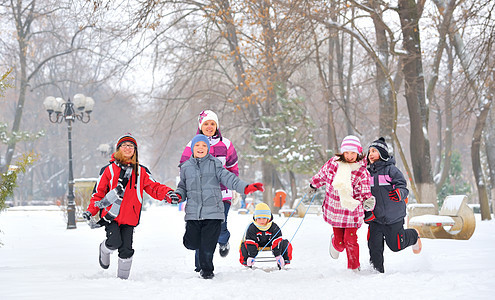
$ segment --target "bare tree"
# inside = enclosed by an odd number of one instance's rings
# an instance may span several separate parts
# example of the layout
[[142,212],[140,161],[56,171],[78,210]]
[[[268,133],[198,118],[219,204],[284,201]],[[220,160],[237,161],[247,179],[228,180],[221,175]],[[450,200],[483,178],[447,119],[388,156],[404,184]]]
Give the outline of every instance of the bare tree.
[[[1,7],[4,11],[4,14],[9,11],[10,13],[9,17],[14,21],[17,39],[17,50],[18,68],[16,68],[18,87],[19,91],[11,132],[13,136],[20,131],[24,108],[25,108],[26,96],[34,77],[38,75],[49,62],[57,58],[71,53],[77,49],[75,42],[79,34],[88,27],[77,28],[69,39],[70,42],[53,52],[45,54],[43,58],[38,58],[34,60],[30,59],[32,53],[37,50],[33,49],[36,40],[39,40],[40,35],[48,35],[55,34],[55,31],[46,30],[46,28],[36,28],[35,23],[51,16],[56,12],[64,8],[64,4],[54,10],[52,6],[44,7],[37,7],[38,1],[33,0],[26,3],[22,1],[3,3]],[[0,172],[5,172],[10,164],[14,155],[16,144],[16,140],[14,139],[8,142],[4,162],[0,167]]]

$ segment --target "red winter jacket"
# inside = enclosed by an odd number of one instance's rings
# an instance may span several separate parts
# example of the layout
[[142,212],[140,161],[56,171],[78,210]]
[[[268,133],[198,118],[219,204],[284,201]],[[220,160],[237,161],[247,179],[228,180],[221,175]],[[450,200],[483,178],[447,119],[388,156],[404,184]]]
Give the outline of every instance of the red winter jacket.
[[[139,222],[143,199],[143,190],[152,197],[158,200],[163,200],[168,192],[171,188],[155,181],[146,167],[139,165],[139,176],[136,184],[135,172],[134,170],[125,190],[119,214],[114,220],[120,225],[124,224],[133,226],[137,226]],[[93,215],[95,215],[101,210],[93,204],[101,200],[108,192],[116,187],[118,183],[118,179],[121,169],[115,162],[112,154],[112,158],[110,164],[102,168],[98,180],[96,184],[87,210]],[[103,209],[101,217],[106,215],[107,211]],[[106,209],[110,210],[111,206]]]

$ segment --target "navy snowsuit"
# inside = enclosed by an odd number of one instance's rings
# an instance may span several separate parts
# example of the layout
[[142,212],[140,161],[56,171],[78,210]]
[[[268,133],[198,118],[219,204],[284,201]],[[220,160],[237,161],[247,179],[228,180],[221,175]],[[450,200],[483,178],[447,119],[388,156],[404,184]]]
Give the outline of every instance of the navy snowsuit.
[[[376,199],[376,204],[373,211],[375,218],[369,223],[368,240],[368,246],[370,254],[370,262],[377,271],[384,273],[383,261],[384,241],[392,251],[396,252],[415,244],[418,238],[416,230],[403,228],[406,211],[406,200],[409,193],[405,179],[402,173],[395,165],[395,159],[391,157],[386,161],[380,159],[372,164],[368,165],[368,169],[372,178],[371,183],[371,193]],[[389,192],[398,189],[400,197],[399,201],[394,201],[390,199]]]

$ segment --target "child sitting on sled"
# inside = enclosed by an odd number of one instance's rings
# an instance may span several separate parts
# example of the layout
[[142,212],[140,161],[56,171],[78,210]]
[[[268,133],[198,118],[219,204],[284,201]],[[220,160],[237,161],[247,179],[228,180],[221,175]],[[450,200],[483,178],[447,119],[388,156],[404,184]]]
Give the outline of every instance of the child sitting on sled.
[[253,217],[253,221],[247,228],[240,247],[240,263],[245,266],[252,267],[254,264],[259,251],[267,250],[271,250],[279,268],[283,268],[285,265],[289,264],[292,258],[292,246],[288,240],[282,238],[282,233],[278,225],[273,222],[273,216],[268,205],[264,203],[260,203],[256,205]]

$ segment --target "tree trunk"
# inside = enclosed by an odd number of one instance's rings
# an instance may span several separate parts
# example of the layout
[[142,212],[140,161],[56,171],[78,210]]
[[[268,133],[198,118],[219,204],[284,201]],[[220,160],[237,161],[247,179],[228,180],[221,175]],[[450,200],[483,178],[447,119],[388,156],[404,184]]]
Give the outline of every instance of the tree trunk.
[[263,195],[263,202],[269,205],[270,208],[273,212],[274,206],[273,200],[274,194],[273,192],[274,188],[274,172],[273,174],[274,167],[271,163],[266,160],[262,160],[262,175],[265,192],[264,190]]
[[491,199],[492,207],[492,212],[495,218],[495,109],[491,106],[489,116],[487,119],[487,124],[485,128],[484,141],[485,141],[486,153],[487,157],[490,182],[490,191],[489,195]]
[[491,107],[489,117],[487,118],[487,122],[484,133],[485,149],[488,165],[487,164],[489,175],[489,180],[490,178],[489,185],[490,189],[488,194],[491,200],[492,206],[492,212],[495,218],[495,110]]
[[480,156],[481,139],[483,131],[489,111],[490,111],[491,101],[487,101],[482,107],[477,118],[471,146],[471,156],[472,166],[477,186],[482,220],[490,220],[491,216],[489,208],[488,193],[483,173]]
[[296,180],[294,172],[290,171],[289,172],[289,178],[291,190],[291,197],[289,201],[288,197],[286,201],[289,208],[292,208],[297,198],[297,187]]
[[[454,63],[454,59],[451,48],[447,48],[448,58],[448,81],[446,85],[446,91],[444,99],[445,126],[445,130],[441,130],[445,132],[445,142],[444,147],[439,149],[440,160],[442,160],[441,155],[443,151],[444,154],[443,163],[441,163],[442,167],[441,167],[437,176],[436,184],[437,190],[441,189],[449,175],[450,171],[452,154],[453,138],[453,129],[452,98],[451,87],[452,83]],[[438,117],[441,118],[441,115]]]
[[399,14],[403,36],[403,45],[408,54],[404,58],[402,71],[404,75],[405,93],[409,115],[411,132],[410,139],[410,148],[412,165],[414,172],[414,179],[420,195],[416,195],[418,203],[433,203],[437,209],[436,189],[433,181],[430,151],[430,146],[428,136],[428,108],[426,104],[425,91],[421,53],[421,47],[419,29],[418,23],[419,19],[418,10],[419,8],[414,0],[399,0]]
[[344,54],[341,48],[343,44],[344,35],[341,36],[342,42],[340,40],[337,33],[335,48],[337,67],[337,75],[339,91],[339,95],[342,103],[341,107],[343,111],[345,118],[345,127],[347,131],[345,135],[349,134],[353,134],[353,128],[350,117],[350,104],[349,99],[346,99],[347,95],[345,85],[346,87],[346,82],[344,78],[344,69],[343,64],[344,58]]
[[13,137],[9,141],[7,147],[5,158],[5,165],[0,166],[0,173],[4,173],[8,170],[9,166],[12,162],[15,150],[16,144],[16,140],[15,136],[19,131],[25,102],[26,98],[26,93],[28,84],[27,73],[27,62],[26,58],[27,50],[27,44],[25,40],[27,32],[23,30],[29,30],[29,26],[25,29],[22,23],[22,19],[20,15],[17,15],[17,20],[16,25],[17,33],[18,37],[17,37],[19,48],[20,77],[16,78],[20,86],[19,91],[19,95],[17,103],[15,110],[15,114],[14,121],[12,128],[11,133]]
[[386,74],[382,67],[388,67],[389,63],[389,46],[387,38],[385,25],[382,20],[382,14],[379,14],[379,3],[376,1],[370,1],[368,5],[372,6],[374,9],[370,15],[373,21],[375,30],[375,34],[377,42],[377,47],[378,57],[381,61],[381,63],[375,62],[376,70],[375,83],[379,100],[379,136],[382,136],[389,140],[391,139],[392,135],[394,120],[394,108],[392,96],[392,88],[388,79],[388,74]]
[[[333,104],[336,100],[335,94],[333,90],[334,79],[335,49],[337,43],[338,45],[338,31],[333,28],[328,28],[329,32],[328,53],[328,79],[326,83],[323,77],[321,70],[320,71],[320,78],[325,87],[325,94],[327,98],[327,120],[328,124],[327,131],[327,150],[333,150],[334,153],[338,152],[338,144],[334,118],[333,111]],[[336,22],[337,18],[336,9],[336,2],[332,1],[331,4],[331,16],[332,21]],[[320,69],[320,63],[318,64],[318,68]]]

